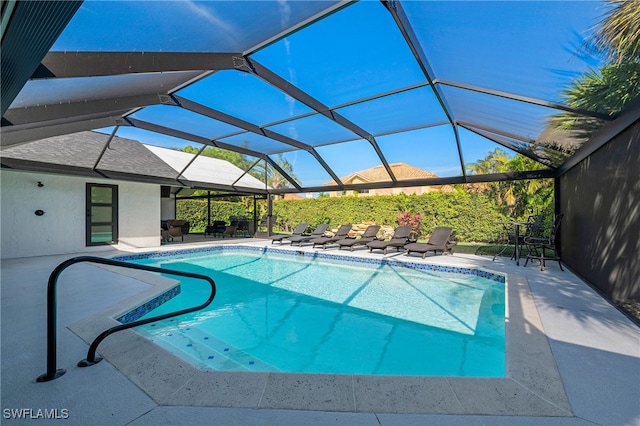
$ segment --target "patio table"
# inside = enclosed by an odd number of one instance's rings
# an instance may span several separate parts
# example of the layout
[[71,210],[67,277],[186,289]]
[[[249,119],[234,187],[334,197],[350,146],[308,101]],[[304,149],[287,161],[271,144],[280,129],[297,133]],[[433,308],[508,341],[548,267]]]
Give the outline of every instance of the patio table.
[[520,245],[519,241],[520,235],[520,227],[524,225],[525,227],[528,223],[527,222],[507,221],[503,221],[494,223],[504,225],[509,225],[513,226],[515,232],[514,253],[514,257],[516,261],[516,265],[519,266],[520,250]]

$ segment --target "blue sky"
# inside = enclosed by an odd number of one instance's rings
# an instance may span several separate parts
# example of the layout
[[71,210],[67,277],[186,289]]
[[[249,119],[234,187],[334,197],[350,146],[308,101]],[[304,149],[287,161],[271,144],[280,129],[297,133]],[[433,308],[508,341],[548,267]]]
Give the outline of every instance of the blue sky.
[[[361,1],[251,54],[252,58],[331,108],[339,107],[338,112],[375,136],[388,162],[405,162],[446,177],[462,174],[456,142],[450,125],[438,125],[448,120],[432,90],[427,86],[363,103],[350,104],[367,97],[426,83],[426,78],[389,13],[378,1]],[[590,58],[577,51],[604,11],[601,2],[558,1],[464,2],[411,1],[402,3],[435,78],[560,103],[563,88],[590,67],[598,66],[598,58]],[[52,50],[241,52],[328,5],[315,2],[224,2],[86,1]],[[380,160],[369,143],[320,115],[304,117],[311,109],[250,74],[231,70],[218,72],[179,91],[179,95],[261,126],[303,115],[295,121],[272,125],[267,128],[315,147],[339,177],[380,164]],[[459,121],[475,123],[527,138],[536,138],[545,128],[547,119],[553,112],[547,108],[441,85],[450,116]],[[254,135],[235,135],[240,129],[170,106],[154,106],[132,115],[136,118],[189,131],[197,135],[258,149],[262,142]],[[284,156],[295,166],[294,172],[305,186],[321,185],[331,178],[307,152],[285,152]],[[463,129],[459,131],[464,163],[476,162],[499,145]],[[121,127],[117,134],[160,146],[177,147],[195,144],[132,128]],[[277,142],[268,144],[268,151],[277,151],[284,146]]]

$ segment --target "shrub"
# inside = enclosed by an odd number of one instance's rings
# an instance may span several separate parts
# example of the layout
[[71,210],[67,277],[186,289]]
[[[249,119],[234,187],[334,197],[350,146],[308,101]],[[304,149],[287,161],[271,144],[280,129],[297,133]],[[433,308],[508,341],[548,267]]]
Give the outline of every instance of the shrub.
[[320,223],[329,223],[331,228],[335,228],[342,224],[371,223],[394,226],[398,223],[398,216],[405,212],[415,212],[420,215],[420,235],[424,236],[429,235],[436,226],[452,226],[459,241],[476,242],[492,242],[502,229],[496,222],[508,219],[499,210],[495,202],[483,193],[468,193],[460,191],[451,193],[431,192],[420,195],[399,195],[360,197],[327,197],[297,200],[278,200],[273,203],[274,214],[278,217],[276,226],[283,230],[290,230],[301,222],[307,222],[312,229]]
[[412,231],[418,238],[421,234],[422,230],[421,215],[418,213],[412,214],[408,211],[403,211],[397,218],[398,225],[403,226],[411,226]]
[[[207,199],[187,199],[185,200],[178,200],[176,204],[176,218],[182,220],[186,220],[190,222],[190,233],[204,232],[207,222]],[[253,218],[253,212],[248,210],[246,206],[240,202],[218,201],[211,201],[211,221],[218,220],[223,220],[228,222],[230,216],[245,216],[249,218]]]

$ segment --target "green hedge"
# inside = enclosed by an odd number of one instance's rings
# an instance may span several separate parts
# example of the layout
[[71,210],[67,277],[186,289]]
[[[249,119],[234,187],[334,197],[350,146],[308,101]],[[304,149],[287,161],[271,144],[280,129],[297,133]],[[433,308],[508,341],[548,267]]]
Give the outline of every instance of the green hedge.
[[495,202],[483,194],[460,192],[432,192],[420,195],[361,196],[331,197],[297,200],[282,200],[274,201],[272,214],[277,215],[276,227],[283,231],[288,231],[301,222],[306,222],[313,228],[321,223],[328,223],[334,228],[342,224],[371,222],[382,225],[397,226],[397,217],[401,212],[421,213],[422,236],[429,235],[436,226],[448,226],[453,227],[457,240],[471,242],[491,242],[503,228],[495,222],[507,219],[500,213]]
[[[430,234],[436,226],[449,226],[453,228],[458,241],[471,242],[493,242],[504,229],[496,222],[510,219],[501,214],[496,202],[483,193],[469,193],[464,191],[448,192],[431,192],[420,195],[409,195],[328,197],[294,200],[276,200],[273,204],[273,214],[277,216],[275,231],[289,232],[300,222],[308,222],[311,230],[321,223],[329,223],[331,228],[336,228],[340,225],[372,222],[381,225],[398,226],[397,218],[400,213],[407,211],[413,214],[417,213],[421,215],[421,234],[423,239]],[[203,232],[207,223],[207,200],[192,199],[194,200],[178,200],[176,218],[187,220],[191,223],[191,233]],[[230,216],[240,216],[253,217],[253,200],[245,202],[211,201],[211,220],[228,220]],[[265,207],[258,203],[258,217],[263,216]]]
[[[190,232],[196,233],[204,231],[207,224],[207,200],[203,199],[190,199],[188,200],[178,200],[176,210],[176,218],[182,220],[186,220],[190,222]],[[242,202],[211,201],[211,221],[218,220],[224,220],[228,222],[230,216],[245,216],[251,220],[253,217],[253,211],[248,209]]]

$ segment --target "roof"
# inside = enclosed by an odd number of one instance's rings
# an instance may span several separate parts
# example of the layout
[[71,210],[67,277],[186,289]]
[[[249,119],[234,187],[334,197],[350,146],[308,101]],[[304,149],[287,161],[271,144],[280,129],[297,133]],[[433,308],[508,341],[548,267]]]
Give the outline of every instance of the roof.
[[[80,132],[67,135],[63,135],[9,147],[3,150],[0,160],[3,167],[58,173],[67,173],[150,182],[155,182],[176,186],[190,186],[235,191],[239,189],[264,191],[265,184],[229,162],[219,159],[195,155],[170,149],[144,145],[137,141],[125,138],[115,137],[110,141],[109,135],[96,132]],[[183,175],[179,174],[189,163],[193,163]]]
[[[417,180],[423,178],[437,178],[438,176],[429,171],[420,169],[416,167],[403,163],[390,164],[391,169],[398,180]],[[389,175],[383,166],[378,166],[365,170],[359,171],[339,179],[345,183],[349,183],[357,177],[366,182],[378,182],[389,181],[390,179]]]
[[[404,163],[435,172],[439,177],[418,177],[422,186],[510,179],[555,177],[604,144],[601,140],[585,146],[585,141],[622,117],[620,107],[605,102],[578,102],[568,94],[580,78],[607,63],[604,54],[584,50],[606,9],[600,1],[518,2],[418,1],[346,1],[282,2],[176,1],[150,2],[124,1],[12,2],[3,10],[2,59],[2,106],[1,148],[92,129],[164,148],[208,145],[242,155],[248,168],[259,164],[270,175],[283,175],[287,185],[272,190],[278,193],[326,191],[325,182],[334,181],[331,190],[354,189],[338,177],[380,166],[389,176],[386,186],[415,186],[416,181],[396,176],[391,164]],[[475,176],[467,166],[481,160],[496,147],[528,157],[544,165],[545,169]],[[135,174],[137,164],[125,160],[115,169]],[[639,94],[627,92],[614,99],[633,99]],[[46,143],[36,146],[46,156]]]

